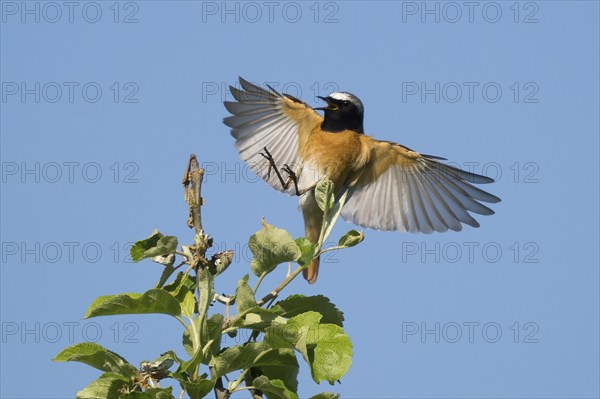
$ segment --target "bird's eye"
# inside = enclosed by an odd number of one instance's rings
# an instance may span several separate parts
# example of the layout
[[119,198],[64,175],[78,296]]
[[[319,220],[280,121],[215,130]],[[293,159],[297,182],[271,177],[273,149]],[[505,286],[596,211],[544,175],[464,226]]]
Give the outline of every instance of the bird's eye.
[[346,100],[345,100],[342,102],[343,106],[348,106],[350,103],[350,101]]

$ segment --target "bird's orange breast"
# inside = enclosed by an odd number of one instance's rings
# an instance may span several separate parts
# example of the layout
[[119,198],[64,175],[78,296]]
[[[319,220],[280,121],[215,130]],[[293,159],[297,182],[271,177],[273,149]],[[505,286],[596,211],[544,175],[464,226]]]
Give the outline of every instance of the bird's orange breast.
[[348,177],[361,168],[368,162],[370,153],[369,149],[364,147],[360,135],[354,131],[330,132],[322,131],[318,125],[306,136],[307,140],[300,144],[299,152],[304,164],[304,169],[309,168],[318,172],[321,177],[327,176],[333,183],[337,187],[342,187],[347,181]]

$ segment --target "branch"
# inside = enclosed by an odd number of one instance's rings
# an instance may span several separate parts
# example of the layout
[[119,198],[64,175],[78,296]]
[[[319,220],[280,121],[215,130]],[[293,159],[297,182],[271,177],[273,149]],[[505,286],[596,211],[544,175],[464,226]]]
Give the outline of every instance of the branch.
[[[264,297],[261,300],[257,301],[257,306],[261,307],[270,301],[275,299],[278,295],[296,276],[302,272],[303,268],[300,266],[290,274],[275,288]],[[238,327],[231,327],[239,318],[244,316],[252,309],[247,309],[246,311],[239,313],[228,320],[224,323],[223,332],[224,333],[231,331],[230,329],[234,330]]]
[[238,388],[238,391],[244,389],[248,389],[250,393],[251,398],[254,399],[263,399],[263,395],[261,391],[257,389],[252,386],[255,376],[251,374],[253,374],[252,370],[253,368],[252,367],[250,373],[246,374],[245,378],[245,382],[244,380],[246,386]]
[[187,223],[189,227],[195,229],[196,234],[202,233],[203,227],[202,228],[201,207],[203,204],[203,200],[201,196],[201,187],[204,173],[204,169],[200,168],[195,154],[191,154],[182,182],[184,189],[184,197],[189,206],[189,215]]
[[[195,266],[197,272],[196,279],[199,275],[197,267],[199,263],[203,268],[207,263],[205,256],[206,250],[211,244],[210,240],[203,230],[201,214],[201,207],[203,204],[203,200],[201,196],[201,191],[204,172],[204,169],[200,168],[195,154],[191,154],[188,163],[182,182],[184,189],[184,197],[189,206],[188,227],[195,229],[195,246],[196,259],[190,260],[193,266]],[[215,399],[229,399],[230,395],[229,391],[223,387],[222,378],[219,378],[214,388]],[[198,296],[200,296],[200,286],[197,280],[198,291]]]
[[229,399],[231,395],[231,394],[225,387],[224,389],[222,378],[218,378],[214,389],[216,399]]
[[258,306],[262,306],[269,301],[277,297],[280,291],[284,289],[303,269],[300,265],[296,270],[289,275],[274,289],[268,294],[259,301],[257,303]]

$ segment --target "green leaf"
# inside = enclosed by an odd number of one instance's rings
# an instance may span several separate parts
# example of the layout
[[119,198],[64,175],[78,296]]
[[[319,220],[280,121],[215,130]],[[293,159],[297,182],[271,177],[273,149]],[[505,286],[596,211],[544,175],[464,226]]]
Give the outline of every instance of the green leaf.
[[285,262],[296,261],[302,254],[300,249],[289,233],[285,230],[274,227],[268,224],[263,219],[263,228],[251,236],[248,243],[253,254],[253,258],[251,262],[251,270],[256,276],[260,276],[264,272],[269,273],[278,265]]
[[315,188],[315,197],[318,204],[324,214],[323,215],[324,219],[320,234],[318,246],[320,247],[328,238],[340,214],[346,199],[348,191],[347,190],[337,197],[334,193],[334,185],[329,179],[324,179],[319,182]]
[[283,381],[286,387],[296,393],[298,389],[298,381],[297,379],[299,371],[299,365],[294,351],[290,349],[279,349],[277,353],[279,364],[268,364],[261,366],[262,373],[271,380],[277,379]]
[[172,387],[167,388],[151,388],[147,389],[143,392],[133,392],[120,395],[119,399],[173,399],[172,391]]
[[301,353],[307,362],[309,362],[308,354],[306,346],[306,339],[309,329],[315,325],[317,325],[322,317],[318,312],[306,312],[289,319],[285,325],[278,325],[269,327],[265,331],[265,335],[264,342],[275,348],[284,348],[295,349]]
[[329,209],[333,206],[334,198],[333,192],[334,186],[330,179],[325,178],[318,182],[315,188],[315,198],[317,203],[319,207],[324,213],[326,209]]
[[177,238],[173,236],[165,236],[156,230],[151,234],[148,238],[138,241],[131,247],[130,252],[131,257],[134,262],[138,262],[143,259],[158,256],[162,256],[174,253],[178,245]]
[[244,369],[253,366],[254,361],[259,354],[263,351],[264,347],[261,343],[249,343],[245,345],[239,345],[227,348],[220,353],[213,361],[214,371],[214,378],[218,378],[233,371]]
[[203,269],[197,273],[197,284],[199,292],[199,298],[198,309],[199,315],[204,319],[214,296],[214,279],[211,273],[207,269]]
[[239,313],[241,313],[249,309],[253,308],[257,306],[255,298],[252,290],[247,282],[250,276],[246,275],[242,278],[238,282],[237,288],[235,296],[235,301],[236,307]]
[[351,365],[352,357],[352,345],[349,338],[340,326],[333,324],[319,324],[322,317],[318,312],[306,312],[289,319],[285,326],[273,326],[266,329],[265,336],[265,342],[272,347],[293,348],[301,353],[303,357],[310,367],[312,376],[316,383],[325,380],[332,384],[346,373]]
[[194,293],[196,283],[195,278],[189,275],[182,272],[178,272],[176,277],[174,281],[162,288],[172,294],[180,303],[184,300],[188,292]]
[[290,296],[283,300],[276,303],[270,310],[283,317],[287,318],[291,318],[305,312],[312,311],[319,312],[322,316],[321,323],[329,323],[343,326],[344,317],[342,312],[326,297],[321,295],[311,296],[305,296],[300,294],[296,294]]
[[183,363],[182,359],[178,357],[176,353],[172,350],[169,350],[165,352],[158,358],[161,359],[170,359],[178,363],[178,364],[182,364]]
[[76,399],[119,399],[123,388],[129,386],[129,379],[117,373],[105,373],[76,394]]
[[243,345],[239,345],[227,348],[215,357],[213,364],[215,373],[214,378],[218,378],[233,371],[245,369],[250,367],[271,366],[297,368],[297,363],[290,361],[290,350],[282,348],[271,348],[263,342],[251,342]]
[[303,266],[308,266],[313,259],[318,248],[317,247],[316,243],[313,243],[303,236],[295,240],[297,244],[301,251],[301,255],[297,262],[299,264]]
[[203,342],[208,342],[213,339],[213,343],[209,347],[209,353],[204,355],[208,355],[208,360],[206,363],[219,353],[221,344],[224,319],[224,316],[220,314],[214,314],[208,319],[207,319],[205,332],[206,336],[203,340]]
[[[203,361],[203,354],[202,350],[206,342],[202,342],[202,340],[205,335],[202,330],[206,329],[206,315],[210,304],[214,295],[213,287],[214,285],[214,278],[208,269],[202,269],[197,273],[196,281],[199,293],[198,310],[199,314],[197,318],[192,321],[196,327],[196,331],[199,337],[190,336],[190,340],[193,342],[197,342],[197,344],[193,345],[193,353],[192,358],[181,366],[182,370],[189,373],[194,373],[195,368]],[[191,329],[188,326],[188,329],[191,333]],[[184,336],[184,346],[185,344],[185,334]]]
[[[183,335],[183,345],[186,351],[191,357],[191,358],[182,364],[178,371],[188,372],[186,373],[191,374],[195,373],[195,368],[203,361],[202,342],[197,343],[190,324],[186,329]],[[200,334],[199,330],[200,322],[201,322],[200,317],[197,317],[191,322],[195,325],[197,333]]]
[[[182,344],[186,352],[189,356],[193,357],[196,352],[195,352],[194,348],[194,344],[192,340],[191,332],[191,328],[189,326],[184,330],[182,340]],[[195,318],[193,322],[196,324],[196,328],[200,329],[198,324],[199,318]]]
[[350,230],[350,231],[340,238],[337,245],[343,248],[347,248],[352,247],[358,244],[364,240],[364,234],[363,232],[359,232],[355,230]]
[[181,307],[181,314],[182,314],[189,319],[193,319],[196,302],[193,292],[189,291],[188,290],[183,300],[180,305]]
[[324,392],[313,396],[310,398],[308,399],[339,399],[341,395],[333,393],[329,392]]
[[136,368],[119,355],[95,343],[89,342],[82,342],[64,349],[52,360],[57,362],[74,361],[78,361],[103,371],[120,374],[125,378],[133,376],[136,372]]
[[324,242],[326,242],[333,229],[337,220],[338,219],[347,196],[348,191],[347,190],[341,195],[340,195],[336,202],[334,202],[330,209],[326,209],[324,216],[324,220],[320,235],[320,242],[321,246]]
[[174,273],[175,269],[172,265],[166,265],[157,284],[156,283],[156,288],[162,288],[164,285],[168,280],[173,273]]
[[203,398],[212,391],[215,384],[215,382],[211,380],[204,379],[200,379],[193,382],[185,381],[180,381],[185,389],[186,392],[191,399],[199,399]]
[[222,273],[228,268],[231,263],[233,259],[233,251],[228,250],[226,251],[218,252],[212,256],[209,262],[209,268],[211,272],[214,276],[220,275]]
[[[266,393],[268,397],[287,399],[298,399],[297,394],[288,389],[283,382],[283,381],[275,379],[270,381],[266,376],[260,376],[255,378],[252,385]],[[271,396],[267,393],[275,394],[277,396]]]
[[90,306],[85,314],[84,318],[88,318],[100,316],[128,314],[148,314],[152,313],[165,314],[173,316],[177,316],[181,314],[181,308],[179,302],[168,292],[162,289],[158,289],[154,288],[142,294],[132,293],[102,296],[97,298]]
[[285,324],[287,320],[269,309],[265,309],[257,306],[247,311],[247,312],[244,316],[239,318],[234,322],[233,326],[237,327],[250,329],[254,330],[263,331],[268,327],[274,324]]
[[333,324],[318,324],[310,329],[307,338],[307,343],[311,368],[311,372],[314,382],[319,382],[325,380],[332,384],[346,374],[350,367],[352,362],[352,344],[349,338],[341,327]]

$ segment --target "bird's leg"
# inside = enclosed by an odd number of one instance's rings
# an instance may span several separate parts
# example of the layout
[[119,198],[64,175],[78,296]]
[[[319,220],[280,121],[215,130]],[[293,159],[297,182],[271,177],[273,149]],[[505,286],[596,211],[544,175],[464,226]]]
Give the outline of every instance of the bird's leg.
[[[270,178],[271,170],[274,170],[278,179],[282,185],[283,186],[285,186],[286,182],[284,182],[283,178],[280,173],[274,160],[273,157],[267,149],[268,148],[264,147],[263,152],[259,152],[259,156],[260,155],[266,159],[269,163],[269,167],[267,175],[267,180],[271,179]],[[283,187],[286,188],[288,187]]]
[[269,161],[269,167],[267,175],[267,180],[270,179],[271,170],[274,170],[278,179],[284,190],[288,188],[292,182],[294,183],[295,193],[298,197],[304,193],[298,189],[296,173],[286,164],[280,169],[288,174],[288,179],[284,180],[272,156],[265,146],[262,152],[258,153],[263,157]]
[[285,163],[282,169],[284,171],[288,174],[288,179],[285,184],[284,188],[287,189],[289,186],[291,182],[293,182],[296,196],[298,196],[302,195],[298,188],[297,180],[297,176],[293,170],[286,164]]

